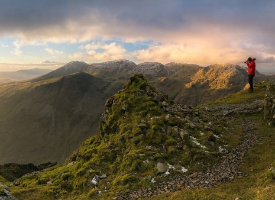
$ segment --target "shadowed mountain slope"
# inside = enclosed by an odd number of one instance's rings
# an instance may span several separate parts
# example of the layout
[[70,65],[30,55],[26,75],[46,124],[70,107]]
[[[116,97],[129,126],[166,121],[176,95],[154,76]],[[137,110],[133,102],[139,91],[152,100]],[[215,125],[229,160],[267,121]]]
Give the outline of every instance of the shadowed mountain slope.
[[109,94],[104,94],[104,86],[109,84],[105,81],[82,72],[63,77],[48,79],[40,81],[17,84],[11,84],[0,87],[0,134],[1,138],[0,143],[0,151],[1,163],[15,162],[22,163],[34,162],[35,163],[41,163],[45,161],[62,161],[88,137],[97,131],[99,119],[98,119],[104,108],[104,101],[101,99],[106,99]]
[[87,63],[83,62],[76,61],[72,61],[61,67],[49,73],[35,79],[34,80],[34,81],[39,80],[47,79],[57,77],[67,76],[68,75],[79,72],[84,72],[86,69],[88,65]]

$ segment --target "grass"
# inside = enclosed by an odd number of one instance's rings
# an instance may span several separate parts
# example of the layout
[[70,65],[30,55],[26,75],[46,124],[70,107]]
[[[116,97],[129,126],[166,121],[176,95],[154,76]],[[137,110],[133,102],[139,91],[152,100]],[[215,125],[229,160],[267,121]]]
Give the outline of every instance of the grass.
[[243,90],[233,94],[227,96],[214,102],[210,102],[209,104],[223,104],[221,103],[230,104],[248,103],[256,99],[263,99],[264,96],[266,91],[266,83],[262,82],[264,83],[260,83],[257,85],[255,85],[253,94],[252,92],[251,94],[248,90]]
[[[78,199],[110,199],[115,196],[117,192],[126,192],[136,188],[147,187],[152,183],[147,180],[148,176],[154,177],[156,181],[160,181],[155,167],[157,162],[166,162],[176,166],[187,166],[189,172],[200,170],[203,164],[212,163],[216,161],[219,146],[225,146],[229,148],[236,146],[240,142],[241,125],[246,121],[260,121],[261,115],[249,116],[240,115],[231,118],[211,116],[202,112],[196,128],[190,128],[191,119],[196,120],[196,114],[189,114],[184,118],[166,118],[167,113],[159,106],[165,101],[168,105],[173,103],[164,95],[158,94],[162,100],[159,104],[153,100],[154,96],[147,95],[145,90],[156,91],[153,87],[147,84],[146,80],[140,76],[134,76],[128,85],[125,85],[125,90],[113,96],[112,102],[108,107],[106,122],[101,121],[99,134],[88,139],[71,157],[68,162],[75,162],[68,166],[58,166],[44,171],[38,175],[34,174],[21,178],[20,186],[10,188],[19,199],[43,199],[47,200],[57,198],[61,200]],[[262,143],[253,148],[247,155],[242,166],[244,172],[251,176],[238,178],[232,182],[223,184],[213,189],[201,189],[192,191],[186,190],[162,195],[152,199],[230,199],[240,197],[247,199],[252,199],[262,195],[263,199],[273,191],[273,179],[275,175],[269,168],[274,163],[275,143],[274,129],[259,125],[258,132]],[[226,97],[224,101],[214,103],[240,103],[250,101],[257,98],[263,98],[264,93],[262,90],[265,86],[257,86],[253,94],[242,92]],[[108,174],[107,178],[102,180],[97,190],[86,184],[96,175]],[[212,154],[205,153],[199,146],[195,145],[190,136],[196,137],[199,142],[207,147]],[[221,135],[214,144],[210,146],[209,138],[211,134]],[[178,133],[180,129],[187,132],[181,140]],[[254,189],[265,192],[258,194]],[[153,150],[147,150],[148,145]],[[106,185],[108,190],[104,192]],[[100,196],[98,190],[102,191]],[[50,181],[52,185],[46,183]]]
[[[241,166],[241,171],[249,175],[246,177],[239,177],[233,181],[227,183],[223,183],[212,189],[198,189],[192,190],[186,189],[173,193],[169,193],[158,196],[150,199],[153,200],[198,200],[196,199],[205,200],[217,200],[221,199],[226,200],[239,199],[264,200],[268,200],[275,199],[275,180],[274,171],[271,170],[275,167],[275,127],[267,127],[263,124],[259,122],[257,133],[259,137],[260,141],[255,147],[251,148],[244,158],[243,162]],[[261,122],[261,115],[257,115],[249,118],[248,120]]]

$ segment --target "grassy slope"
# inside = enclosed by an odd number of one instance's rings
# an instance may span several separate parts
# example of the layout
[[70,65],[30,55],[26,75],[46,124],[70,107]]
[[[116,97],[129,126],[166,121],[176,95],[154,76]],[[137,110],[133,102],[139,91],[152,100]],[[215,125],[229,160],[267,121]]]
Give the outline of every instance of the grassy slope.
[[[74,165],[66,166],[58,166],[46,170],[40,174],[35,174],[24,177],[20,180],[20,186],[11,188],[14,195],[20,199],[26,199],[30,200],[39,199],[52,199],[58,194],[61,199],[85,199],[96,196],[98,190],[87,186],[87,181],[92,179],[95,174],[108,174],[107,178],[102,180],[99,189],[103,191],[106,182],[108,191],[102,193],[102,199],[110,199],[118,191],[125,191],[130,190],[136,187],[147,186],[151,184],[147,179],[148,176],[153,176],[156,180],[161,179],[156,174],[156,163],[165,161],[173,165],[184,166],[188,166],[188,171],[199,170],[201,163],[213,161],[217,158],[216,154],[208,154],[191,142],[188,135],[184,135],[186,150],[176,148],[176,146],[181,140],[177,134],[174,136],[173,126],[186,129],[189,134],[195,137],[212,152],[218,152],[218,146],[227,144],[230,148],[238,143],[240,130],[238,123],[233,125],[234,121],[226,121],[221,118],[217,119],[202,113],[200,115],[202,118],[196,129],[189,128],[190,119],[185,118],[181,119],[177,118],[165,119],[167,113],[163,111],[157,103],[153,101],[151,96],[146,94],[142,88],[149,86],[145,80],[140,80],[132,79],[130,84],[126,86],[125,91],[114,95],[115,102],[108,109],[108,116],[106,120],[106,124],[101,124],[101,135],[97,135],[87,140],[71,157],[71,161],[75,161]],[[217,140],[213,146],[207,142],[207,132],[204,128],[211,119],[214,127],[212,131],[216,134],[224,133],[220,140]],[[171,129],[171,134],[162,133],[162,128]],[[129,105],[124,115],[121,114],[123,105]],[[189,113],[189,118],[196,118],[196,114]],[[152,146],[154,150],[146,150],[146,146]],[[169,102],[164,95],[160,95],[159,97]],[[231,134],[233,131],[238,132],[234,138]],[[158,120],[153,119],[152,116],[161,116]],[[54,185],[47,185],[47,181],[51,181]],[[206,132],[204,136],[200,135],[200,131]],[[167,150],[165,152],[162,144],[166,145]],[[232,139],[228,142],[224,143],[228,138]],[[183,112],[178,114],[183,117]],[[224,128],[227,125],[228,129]]]
[[6,182],[5,178],[0,175],[0,182]]
[[265,87],[266,83],[264,82],[262,82],[260,83],[254,87],[254,92],[252,93],[250,93],[246,90],[242,90],[238,92],[224,97],[214,102],[208,103],[211,104],[233,104],[244,103],[248,103],[256,99],[260,99],[263,100],[265,93]]
[[[259,139],[259,143],[249,151],[245,157],[241,166],[241,170],[249,176],[245,177],[239,177],[231,182],[221,184],[217,187],[212,189],[196,189],[192,191],[187,189],[173,193],[167,193],[150,199],[155,200],[187,200],[198,199],[202,200],[235,199],[245,199],[266,200],[275,199],[275,127],[267,127],[264,122],[262,122],[262,114],[256,114],[250,117],[246,116],[238,116],[240,121],[247,119],[253,122],[257,122],[257,132]],[[256,99],[263,99],[264,95],[264,91],[262,85],[255,88],[254,93],[249,93],[246,91],[241,91],[235,94],[230,95],[211,104],[228,103],[245,103],[250,102]]]

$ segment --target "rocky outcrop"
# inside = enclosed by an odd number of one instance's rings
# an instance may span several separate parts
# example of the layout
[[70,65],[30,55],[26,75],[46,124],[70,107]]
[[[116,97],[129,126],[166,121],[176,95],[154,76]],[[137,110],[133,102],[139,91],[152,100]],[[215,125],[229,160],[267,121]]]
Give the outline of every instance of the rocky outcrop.
[[255,124],[251,123],[247,123],[243,125],[243,131],[242,140],[241,144],[234,148],[230,150],[221,149],[222,153],[217,163],[213,165],[208,167],[205,171],[195,172],[188,175],[183,174],[172,176],[164,182],[158,183],[153,186],[154,187],[144,188],[126,193],[121,194],[114,198],[116,200],[148,198],[154,196],[162,194],[162,193],[178,191],[184,188],[194,189],[195,188],[211,188],[215,187],[218,183],[230,181],[234,179],[239,176],[248,176],[239,170],[240,165],[245,154],[248,150],[256,144],[258,140],[255,131]]
[[0,200],[18,200],[17,198],[12,195],[9,188],[0,182]]

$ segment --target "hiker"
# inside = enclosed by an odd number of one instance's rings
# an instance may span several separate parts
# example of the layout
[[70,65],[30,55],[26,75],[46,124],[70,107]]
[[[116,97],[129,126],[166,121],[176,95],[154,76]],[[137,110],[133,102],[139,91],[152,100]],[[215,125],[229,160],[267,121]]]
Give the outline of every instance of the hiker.
[[248,68],[248,82],[250,86],[249,91],[249,92],[253,92],[253,79],[255,75],[256,62],[255,64],[255,62],[256,58],[253,58],[253,60],[250,56],[245,63],[247,64]]

